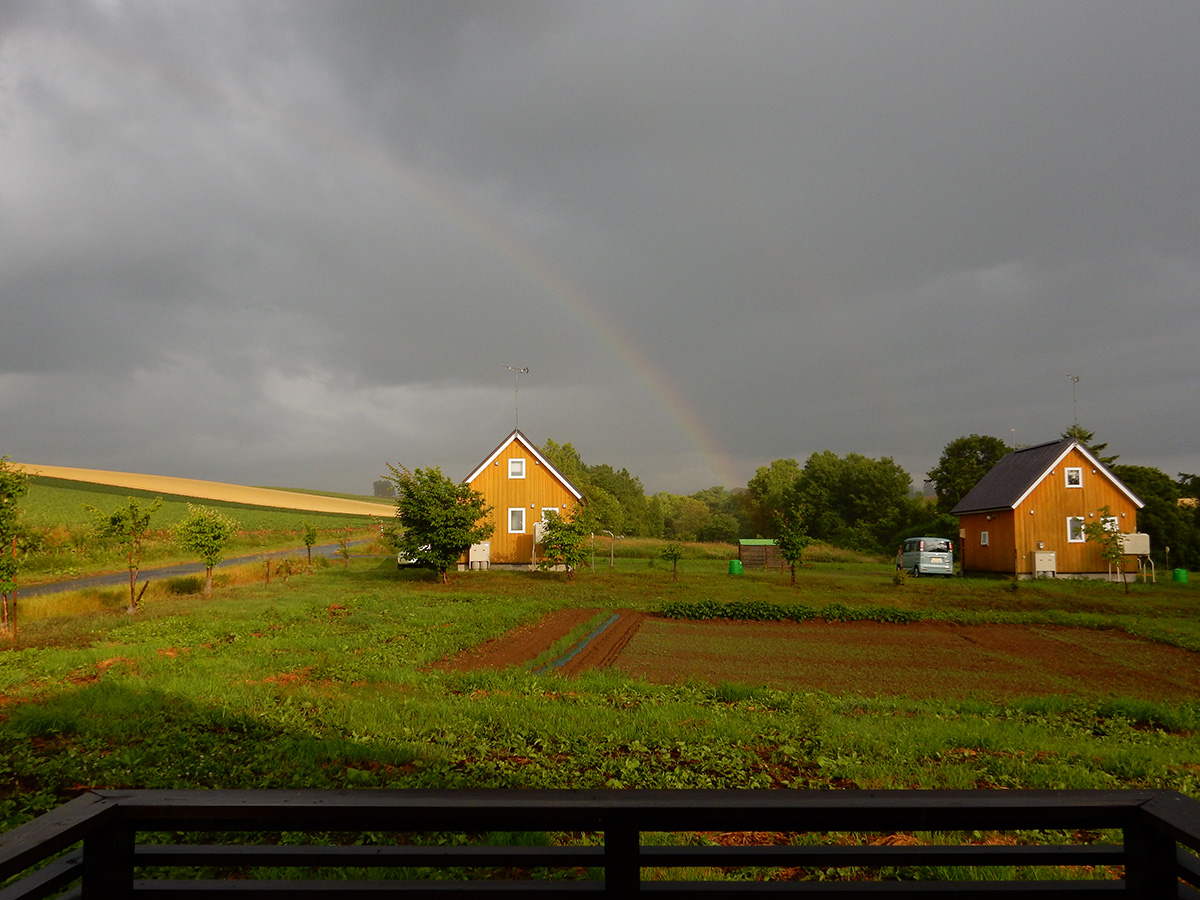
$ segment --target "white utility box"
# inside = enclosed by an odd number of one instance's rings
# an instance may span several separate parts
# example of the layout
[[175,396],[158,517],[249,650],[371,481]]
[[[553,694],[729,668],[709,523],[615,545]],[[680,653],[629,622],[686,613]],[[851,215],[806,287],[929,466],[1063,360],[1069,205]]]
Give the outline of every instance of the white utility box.
[[1145,533],[1122,533],[1122,553],[1126,555],[1147,556],[1150,554],[1150,542],[1149,535]]
[[1056,551],[1036,550],[1032,552],[1033,566],[1033,571],[1032,573],[1035,578],[1045,576],[1056,577]]
[[468,554],[468,564],[470,569],[481,569],[490,568],[490,541],[486,541],[471,545]]

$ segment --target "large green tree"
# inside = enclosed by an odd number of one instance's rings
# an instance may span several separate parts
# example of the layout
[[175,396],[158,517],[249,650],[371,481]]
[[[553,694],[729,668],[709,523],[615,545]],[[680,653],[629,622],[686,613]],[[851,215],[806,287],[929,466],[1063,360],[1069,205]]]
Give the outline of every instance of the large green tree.
[[732,491],[722,486],[714,486],[690,495],[693,499],[699,500],[707,505],[711,514],[708,524],[698,531],[696,539],[706,542],[716,542],[735,543],[740,536],[748,536],[754,533],[749,523],[747,496],[745,489]]
[[144,508],[137,498],[129,497],[125,506],[106,512],[86,504],[85,508],[93,517],[96,532],[101,538],[113,539],[126,555],[129,573],[130,599],[128,611],[131,615],[137,611],[139,595],[136,591],[136,585],[144,541],[152,516],[163,504],[162,498],[158,497]]
[[889,553],[891,540],[899,527],[914,515],[914,501],[909,496],[912,477],[889,457],[874,459],[853,452],[841,458],[829,450],[810,456],[796,481],[785,509],[795,510],[805,520],[807,533],[812,537],[838,546]]
[[663,513],[663,531],[662,536],[669,540],[674,540],[690,542],[700,540],[699,535],[711,525],[712,515],[708,506],[700,500],[684,496],[661,493],[655,496]]
[[607,464],[587,465],[571,443],[560,444],[549,438],[538,450],[556,469],[582,492],[588,504],[589,515],[595,528],[629,536],[656,537],[662,534],[662,515],[658,507],[647,498],[642,483],[624,468],[617,469]]
[[19,501],[29,491],[29,479],[26,473],[12,464],[7,457],[0,457],[0,603],[0,627],[11,632],[15,621],[15,606],[16,578],[20,563],[17,550],[20,510]]
[[448,581],[447,572],[471,546],[492,536],[494,526],[484,520],[491,511],[483,495],[466,484],[454,482],[443,474],[438,467],[411,470],[388,463],[389,475],[384,476],[396,488],[396,517],[400,529],[393,532],[396,549],[420,565],[437,570],[443,583]]
[[927,479],[934,484],[937,498],[937,509],[942,512],[949,512],[1011,449],[1005,442],[998,438],[986,435],[971,434],[952,440],[944,447],[937,466],[926,473]]
[[788,509],[792,492],[802,469],[794,458],[773,460],[768,466],[760,466],[746,487],[749,524],[757,536],[774,538],[777,534],[777,514]]
[[225,548],[240,528],[240,523],[216,509],[188,503],[188,515],[172,527],[176,542],[184,550],[198,555],[206,568],[204,596],[212,596],[213,569],[224,557]]
[[1180,484],[1156,468],[1130,465],[1115,465],[1111,471],[1146,504],[1137,514],[1137,528],[1150,536],[1151,556],[1157,563],[1190,566],[1200,565],[1200,539],[1194,507],[1179,502],[1183,496]]

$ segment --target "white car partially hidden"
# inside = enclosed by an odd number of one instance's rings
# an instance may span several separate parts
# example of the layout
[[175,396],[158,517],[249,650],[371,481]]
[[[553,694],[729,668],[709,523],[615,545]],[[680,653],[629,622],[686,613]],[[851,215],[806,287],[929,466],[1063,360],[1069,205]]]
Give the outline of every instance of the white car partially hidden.
[[[402,550],[397,557],[397,566],[400,570],[407,568],[420,566],[421,564],[417,559],[407,557]],[[429,550],[431,545],[424,545],[419,549],[424,550]]]

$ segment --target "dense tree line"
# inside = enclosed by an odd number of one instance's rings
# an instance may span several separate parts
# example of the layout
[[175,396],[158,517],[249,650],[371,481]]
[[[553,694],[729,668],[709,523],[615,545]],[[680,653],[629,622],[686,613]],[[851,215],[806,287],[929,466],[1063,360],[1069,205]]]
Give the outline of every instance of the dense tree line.
[[[779,459],[757,469],[744,488],[714,486],[686,496],[663,493],[647,496],[639,479],[623,468],[585,463],[572,445],[549,440],[539,450],[585,494],[596,529],[628,536],[656,537],[674,541],[734,542],[740,538],[779,538],[781,522],[797,523],[806,537],[842,547],[890,554],[904,537],[921,534],[957,539],[957,519],[948,513],[1011,448],[1000,438],[972,433],[947,442],[935,467],[925,474],[936,496],[931,500],[914,491],[911,476],[889,457],[873,458],[855,453],[840,456],[828,451],[813,453],[803,464],[795,459]],[[1116,464],[1117,456],[1105,453],[1108,444],[1097,442],[1093,433],[1075,423],[1061,435],[1076,438],[1147,504],[1138,517],[1138,528],[1150,535],[1154,559],[1160,564],[1200,567],[1200,476],[1181,473],[1177,480],[1154,468]]]
[[954,534],[955,523],[920,497],[911,497],[911,477],[890,458],[877,460],[853,453],[841,458],[830,452],[813,454],[803,467],[794,459],[777,460],[759,469],[743,490],[714,486],[686,496],[663,492],[647,497],[640,481],[623,469],[585,463],[572,445],[548,441],[538,450],[585,494],[596,528],[630,536],[658,537],[681,541],[733,542],[746,537],[778,537],[780,521],[797,522],[807,537],[850,548],[890,553],[898,539],[918,528],[933,534]]

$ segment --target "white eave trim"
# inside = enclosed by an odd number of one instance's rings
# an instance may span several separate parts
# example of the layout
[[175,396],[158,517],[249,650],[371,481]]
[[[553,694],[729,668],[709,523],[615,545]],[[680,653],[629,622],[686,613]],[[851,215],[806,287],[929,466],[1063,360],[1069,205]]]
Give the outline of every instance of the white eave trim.
[[1044,482],[1051,471],[1055,470],[1063,461],[1072,449],[1078,449],[1097,471],[1104,474],[1140,511],[1146,505],[1135,495],[1101,462],[1084,446],[1076,440],[1067,446],[1060,455],[1049,465],[1045,468],[1039,477],[1035,479],[1022,495],[1012,504],[1011,509],[1016,510],[1034,489]]
[[582,494],[551,464],[540,453],[519,431],[514,431],[497,447],[495,451],[478,466],[463,482],[471,484],[482,472],[496,460],[503,451],[516,441],[536,459],[540,465],[544,467],[579,501],[583,500]]

